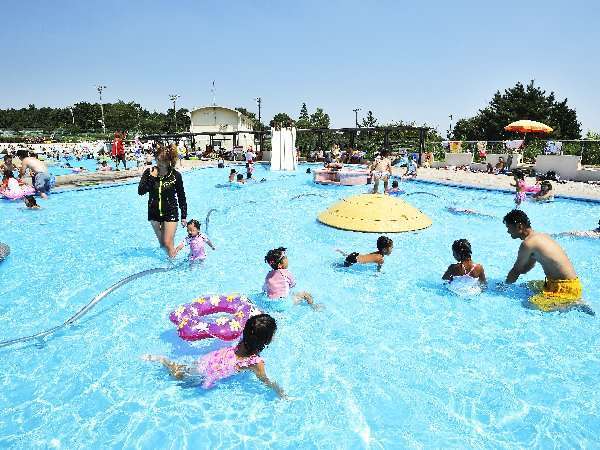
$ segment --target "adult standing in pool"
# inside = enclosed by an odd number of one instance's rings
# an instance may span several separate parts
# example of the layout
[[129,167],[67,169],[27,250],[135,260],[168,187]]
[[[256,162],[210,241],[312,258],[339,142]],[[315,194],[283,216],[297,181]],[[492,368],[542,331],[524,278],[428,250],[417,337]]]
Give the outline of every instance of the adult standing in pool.
[[17,155],[21,160],[21,167],[19,171],[19,178],[22,178],[29,169],[31,176],[33,185],[36,191],[42,198],[47,199],[51,188],[51,179],[46,164],[38,159],[34,156],[29,156],[28,151],[26,150],[18,150]]
[[519,276],[528,272],[539,262],[544,270],[546,279],[542,282],[533,282],[531,287],[539,293],[529,298],[530,304],[543,311],[565,310],[576,307],[588,313],[593,314],[590,308],[581,301],[582,293],[582,286],[573,266],[563,249],[549,235],[534,231],[531,226],[528,216],[522,210],[513,210],[505,216],[503,220],[508,232],[512,238],[522,240],[515,263],[506,278],[506,283],[513,284]]
[[156,155],[157,164],[153,167],[146,169],[141,178],[138,188],[138,195],[149,194],[148,205],[148,217],[160,245],[167,250],[169,257],[174,257],[176,253],[174,243],[174,239],[179,219],[179,210],[181,210],[181,224],[184,228],[187,224],[187,203],[181,174],[175,168],[178,156],[177,151],[169,147],[159,146]]

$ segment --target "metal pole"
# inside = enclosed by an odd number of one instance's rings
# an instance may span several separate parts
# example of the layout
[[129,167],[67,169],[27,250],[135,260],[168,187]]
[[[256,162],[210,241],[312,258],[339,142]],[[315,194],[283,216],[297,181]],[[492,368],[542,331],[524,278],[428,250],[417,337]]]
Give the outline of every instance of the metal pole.
[[259,146],[261,153],[263,149],[263,138],[261,118],[261,111],[262,99],[261,97],[257,97],[256,99],[258,107],[258,116],[259,128],[261,132],[259,135]]
[[359,126],[358,121],[358,111],[362,110],[360,109],[362,108],[357,108],[352,110],[355,112],[355,125],[358,129]]
[[173,103],[174,111],[174,123],[175,133],[177,133],[177,124],[176,107],[176,103],[177,99],[181,97],[179,94],[171,94],[170,93],[169,98]]
[[104,115],[102,100],[102,91],[107,88],[107,86],[101,85],[97,85],[96,87],[99,94],[99,98],[101,110],[102,126],[103,130],[103,134],[106,134],[105,120]]

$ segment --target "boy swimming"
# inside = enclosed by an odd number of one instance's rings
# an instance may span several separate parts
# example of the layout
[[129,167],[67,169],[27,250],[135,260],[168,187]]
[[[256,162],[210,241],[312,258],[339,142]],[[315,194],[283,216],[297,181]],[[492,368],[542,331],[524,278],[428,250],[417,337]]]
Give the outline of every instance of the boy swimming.
[[344,264],[345,267],[349,267],[355,264],[377,264],[377,268],[379,271],[384,263],[384,257],[391,254],[393,247],[393,240],[385,236],[380,236],[377,240],[377,251],[362,255],[357,252],[353,252],[348,254],[339,249],[335,250],[346,257]]

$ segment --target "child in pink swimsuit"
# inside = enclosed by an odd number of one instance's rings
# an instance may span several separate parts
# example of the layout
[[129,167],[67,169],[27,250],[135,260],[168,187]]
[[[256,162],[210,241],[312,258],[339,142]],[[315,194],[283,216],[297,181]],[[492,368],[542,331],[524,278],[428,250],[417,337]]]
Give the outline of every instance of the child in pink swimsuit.
[[514,200],[517,208],[519,208],[520,204],[525,201],[527,193],[534,193],[539,192],[540,188],[539,185],[529,186],[526,184],[525,177],[522,171],[518,170],[513,171],[515,183],[510,185],[515,187],[516,191]]
[[[267,273],[263,287],[263,290],[270,300],[275,300],[289,297],[290,289],[296,285],[294,277],[288,269],[288,259],[285,253],[286,249],[280,246],[279,248],[270,250],[265,257],[265,262],[273,269]],[[303,291],[292,294],[296,304],[304,300],[315,309],[319,307],[314,302],[310,293]]]
[[203,378],[202,387],[208,389],[214,386],[216,382],[230,377],[244,370],[250,370],[264,383],[275,391],[280,398],[285,398],[285,393],[278,385],[267,377],[265,370],[264,360],[259,356],[262,350],[270,343],[277,328],[275,320],[269,314],[261,314],[249,318],[244,327],[241,341],[233,346],[223,348],[206,354],[192,366],[171,361],[163,356],[145,355],[141,358],[148,361],[156,361],[162,363],[176,379],[199,375]]
[[188,236],[179,244],[175,250],[176,255],[185,245],[189,245],[190,248],[189,261],[203,261],[206,257],[204,243],[208,244],[213,250],[217,250],[208,237],[200,232],[200,223],[195,219],[188,220],[187,226]]

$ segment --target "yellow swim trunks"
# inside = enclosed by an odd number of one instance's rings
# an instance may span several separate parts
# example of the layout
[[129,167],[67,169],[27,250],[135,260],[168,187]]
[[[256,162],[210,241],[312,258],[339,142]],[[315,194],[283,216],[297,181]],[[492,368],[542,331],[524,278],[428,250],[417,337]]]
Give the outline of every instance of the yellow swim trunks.
[[568,280],[557,280],[533,281],[529,283],[530,289],[539,292],[528,299],[531,303],[543,311],[552,311],[566,307],[578,302],[582,296],[582,286],[579,278]]

